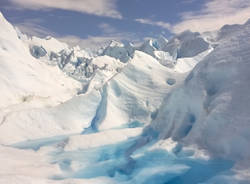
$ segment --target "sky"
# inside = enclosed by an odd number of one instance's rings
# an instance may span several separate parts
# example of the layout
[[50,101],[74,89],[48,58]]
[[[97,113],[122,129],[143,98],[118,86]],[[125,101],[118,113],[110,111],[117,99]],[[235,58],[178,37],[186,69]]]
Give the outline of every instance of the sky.
[[118,40],[139,41],[149,37],[158,37],[162,35],[168,38],[183,31],[188,30],[199,32],[212,31],[216,30],[227,24],[241,24],[247,21],[250,17],[250,0],[0,0],[0,10],[6,18],[23,32],[29,35],[33,35],[43,37],[50,35],[66,42],[72,45],[77,44],[83,47],[87,47],[93,45],[112,39]]

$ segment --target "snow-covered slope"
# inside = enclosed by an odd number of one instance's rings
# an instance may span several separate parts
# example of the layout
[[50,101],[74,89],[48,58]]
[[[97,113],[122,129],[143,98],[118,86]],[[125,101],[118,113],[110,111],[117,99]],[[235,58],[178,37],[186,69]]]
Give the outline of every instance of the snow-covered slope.
[[[179,75],[173,70],[165,67],[159,63],[152,57],[140,51],[136,51],[133,59],[123,68],[121,72],[114,77],[107,84],[107,95],[106,114],[103,118],[103,122],[100,124],[100,128],[104,129],[121,126],[127,123],[138,121],[145,123],[151,121],[151,116],[157,109],[160,105],[162,100],[166,93],[179,84],[183,79],[183,75]],[[167,83],[168,79],[172,79],[176,80],[176,84],[170,85]],[[153,74],[157,73],[157,75]]]
[[51,104],[65,101],[74,95],[81,86],[80,83],[67,77],[61,73],[59,69],[55,67],[51,67],[39,61],[34,59],[30,54],[29,50],[18,37],[17,34],[11,25],[3,18],[2,14],[0,14],[0,22],[1,26],[0,35],[0,60],[1,58],[0,66],[1,74],[0,78],[1,82],[1,102],[0,107],[7,107],[11,105],[22,103],[28,101],[43,99],[51,102]]
[[30,54],[29,50],[22,41],[18,38],[17,34],[12,26],[3,18],[2,14],[0,14],[0,24],[1,28],[0,33],[0,70],[1,74],[0,78],[1,86],[1,101],[0,108],[6,108],[12,105],[34,100],[39,100],[43,99],[51,104],[56,103],[62,102],[68,99],[74,95],[81,86],[79,82],[75,81],[61,73],[59,69],[55,67],[51,67],[39,61],[34,59]]

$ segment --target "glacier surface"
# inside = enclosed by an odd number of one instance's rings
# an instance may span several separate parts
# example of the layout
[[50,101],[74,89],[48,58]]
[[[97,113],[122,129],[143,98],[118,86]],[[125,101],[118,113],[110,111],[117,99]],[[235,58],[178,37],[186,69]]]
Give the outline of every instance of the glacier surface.
[[204,34],[185,32],[168,40],[163,37],[147,40],[138,47],[132,44],[112,41],[97,53],[77,47],[72,48],[52,37],[40,38],[26,36],[8,22],[0,12],[0,82],[1,86],[0,125],[0,183],[19,184],[107,184],[117,183],[130,184],[218,184],[246,184],[250,182],[250,158],[249,139],[250,103],[249,92],[250,24],[225,26],[217,32]]

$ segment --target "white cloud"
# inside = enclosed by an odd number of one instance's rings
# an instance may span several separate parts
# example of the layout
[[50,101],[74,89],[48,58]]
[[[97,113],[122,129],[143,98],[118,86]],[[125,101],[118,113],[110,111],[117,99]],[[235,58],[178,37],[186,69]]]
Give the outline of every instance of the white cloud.
[[81,48],[87,48],[92,49],[99,48],[108,44],[111,40],[115,40],[120,41],[126,39],[132,39],[129,35],[125,33],[123,35],[115,33],[114,33],[112,37],[111,34],[106,34],[98,36],[89,36],[86,38],[81,38],[77,36],[74,35],[60,36],[50,30],[43,27],[37,24],[35,19],[29,19],[26,21],[21,23],[15,24],[15,28],[16,27],[23,33],[29,36],[36,36],[42,38],[44,38],[48,36],[52,36],[57,39],[68,44],[69,46],[73,47],[78,45]]
[[155,21],[148,19],[144,19],[140,18],[142,19],[135,19],[135,21],[140,23],[143,24],[147,24],[149,25],[161,27],[165,29],[170,29],[171,27],[171,25],[169,23],[161,21]]
[[117,33],[110,35],[91,36],[89,36],[86,38],[81,38],[76,36],[70,35],[69,36],[57,37],[58,40],[68,43],[71,46],[75,46],[77,45],[81,47],[82,48],[88,48],[92,49],[95,48],[99,48],[106,45],[112,40],[121,41],[125,40],[127,41],[131,41],[134,43],[140,42],[141,41],[135,34],[127,32],[122,32],[124,33]]
[[120,19],[122,18],[121,14],[117,11],[116,2],[116,0],[10,0],[13,4],[18,5],[18,6],[23,8],[35,10],[42,9],[47,9],[52,8],[68,10],[95,15],[100,16],[110,17]]
[[[48,36],[52,36],[57,39],[68,44],[68,45],[72,47],[77,45],[81,48],[86,48],[93,49],[97,48],[97,49],[108,44],[111,40],[115,40],[119,41],[124,40],[136,40],[135,36],[127,33],[117,34],[118,33],[110,34],[106,33],[102,35],[98,36],[89,36],[86,38],[81,38],[77,36],[71,35],[64,36],[60,36],[52,31],[37,24],[41,20],[37,19],[28,19],[28,20],[21,23],[15,24],[15,28],[16,27],[23,33],[29,36],[36,36],[42,38],[44,38]],[[101,25],[99,26],[101,27],[105,27],[107,26]]]
[[[182,32],[186,30],[190,30],[194,32],[201,32],[218,30],[219,29],[226,24],[242,24],[246,22],[250,17],[250,0],[208,0],[199,11],[189,12],[185,12],[181,14],[181,21],[177,23],[172,25],[166,22],[159,21],[155,21],[148,19],[136,19],[135,21],[139,22],[139,23],[162,27],[174,33],[178,33]],[[197,0],[188,0],[184,3],[193,3]]]
[[120,38],[119,37],[115,37],[97,36],[95,37],[91,36],[87,37],[89,38],[83,39],[81,38],[76,36],[70,35],[68,36],[62,37],[57,39],[63,42],[65,42],[69,45],[71,46],[75,46],[77,45],[81,47],[79,48],[88,48],[92,49],[95,48],[99,48],[105,45],[111,40],[120,40]]
[[35,36],[43,38],[43,37],[50,36],[56,36],[56,33],[52,32],[52,31],[44,27],[39,25],[39,24],[44,21],[41,19],[27,19],[23,21],[23,22],[15,24],[15,28],[16,27],[23,33],[29,36]]
[[192,12],[186,12],[182,14],[182,21],[173,26],[172,31],[172,32],[177,33],[179,33],[188,29],[192,31],[203,32],[207,31],[211,31],[220,29],[223,25],[228,24],[242,24],[247,21],[250,17],[250,0],[211,0],[206,3],[205,3],[203,7],[200,11]]
[[138,37],[135,34],[127,32],[117,33],[117,30],[108,24],[104,23],[100,24],[98,27],[102,28],[104,33],[99,36],[89,36],[86,38],[81,38],[77,36],[73,35],[61,36],[54,32],[40,25],[44,20],[35,18],[33,19],[27,19],[21,23],[15,24],[15,28],[16,27],[23,33],[30,36],[36,36],[42,38],[44,38],[48,36],[51,36],[61,41],[66,43],[71,47],[79,45],[82,48],[97,49],[108,44],[111,40],[122,41],[122,40],[133,41],[134,43],[140,41]]

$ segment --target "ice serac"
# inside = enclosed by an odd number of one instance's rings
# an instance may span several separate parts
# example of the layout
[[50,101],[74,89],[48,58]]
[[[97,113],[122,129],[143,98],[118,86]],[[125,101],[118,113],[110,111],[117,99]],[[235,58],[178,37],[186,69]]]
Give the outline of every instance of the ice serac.
[[146,40],[139,48],[139,50],[144,52],[152,56],[153,58],[154,56],[154,51],[158,50],[157,49],[153,44],[154,40],[150,39],[148,40]]
[[88,80],[87,78],[91,77],[94,71],[94,66],[90,65],[91,61],[90,53],[84,50],[79,48],[78,46],[70,48],[67,44],[63,43],[52,37],[49,37],[49,36],[44,39],[39,38],[35,37],[24,39],[22,39],[28,46],[30,48],[30,52],[32,56],[50,65],[57,66],[65,73],[71,77],[72,77],[81,82]]
[[143,45],[139,46],[138,50],[142,51],[152,56],[153,57],[155,57],[155,53],[153,52],[158,51],[163,51],[164,48],[167,47],[168,43],[168,41],[165,37],[161,36],[159,38],[155,39],[152,38],[147,40],[143,43],[141,44]]
[[157,39],[149,39],[145,41],[142,45],[137,48],[139,50],[153,57],[160,63],[164,66],[169,67],[173,67],[176,63],[176,58],[172,57],[168,52],[163,51],[164,48],[168,46],[168,40],[162,36],[161,36]]
[[170,137],[186,144],[196,144],[205,149],[209,150],[212,155],[224,158],[246,163],[250,161],[250,152],[248,147],[250,136],[249,130],[250,128],[250,120],[249,116],[250,112],[250,99],[249,95],[250,91],[249,85],[250,75],[249,71],[250,63],[250,23],[243,25],[239,25],[240,29],[235,29],[235,26],[231,26],[222,28],[222,32],[227,32],[229,33],[219,40],[218,45],[204,60],[200,62],[188,76],[182,86],[167,96],[160,110],[156,119],[152,124],[152,127],[159,132],[161,138],[166,138]]
[[176,59],[178,58],[189,57],[193,57],[209,48],[209,44],[203,39],[199,33],[195,33],[188,31],[186,31],[178,35],[171,39],[168,43],[162,50],[169,53],[172,57]]
[[71,48],[67,46],[67,44],[60,42],[54,38],[50,37],[43,39],[32,37],[32,39],[24,39],[23,41],[28,45],[30,49],[31,55],[41,61],[53,66],[57,66],[67,75],[79,81],[83,86],[82,90],[78,92],[83,94],[93,87],[100,89],[106,82],[121,70],[129,59],[132,59],[134,51],[133,45],[129,44],[124,44],[117,42],[113,41],[103,50],[97,55],[90,51],[88,52],[85,50],[81,49],[77,46]]
[[129,59],[133,58],[134,52],[135,50],[132,44],[130,43],[123,44],[113,40],[108,46],[104,49],[103,54],[104,55],[110,56],[120,60],[120,61],[125,63],[128,62]]
[[152,56],[153,57],[160,63],[164,66],[171,68],[173,68],[177,65],[179,65],[179,61],[181,61],[181,66],[186,63],[189,65],[188,61],[195,59],[200,61],[200,56],[205,55],[210,52],[212,47],[211,47],[209,42],[205,41],[205,39],[199,33],[195,33],[188,31],[187,31],[173,37],[170,41],[169,41],[162,36],[161,36],[157,39],[149,39],[147,40],[140,46],[137,49]]
[[169,41],[163,36],[161,35],[155,40],[154,45],[158,50],[163,50],[167,45]]

